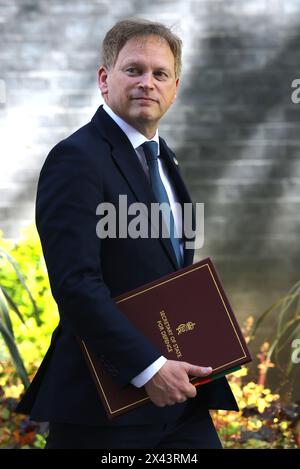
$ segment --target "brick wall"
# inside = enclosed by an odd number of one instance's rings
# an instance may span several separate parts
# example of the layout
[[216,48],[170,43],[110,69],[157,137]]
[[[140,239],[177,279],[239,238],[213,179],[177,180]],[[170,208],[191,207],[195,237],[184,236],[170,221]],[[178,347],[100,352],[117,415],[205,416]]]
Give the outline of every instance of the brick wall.
[[188,0],[162,1],[52,0],[0,0],[0,78],[7,99],[0,101],[0,226],[7,237],[17,238],[21,226],[32,222],[37,179],[42,162],[53,145],[89,120],[101,100],[96,81],[99,47],[105,32],[117,20],[125,16],[137,15],[174,25],[175,30],[184,40],[184,71],[177,101],[161,124],[160,131],[177,153],[183,174],[195,202],[205,202],[205,245],[197,254],[197,259],[210,255],[215,260],[232,303],[240,317],[260,312],[299,279],[300,171],[299,155],[300,141],[299,122],[300,106],[291,103],[291,81],[300,76],[300,48],[299,44],[300,2],[296,0]]

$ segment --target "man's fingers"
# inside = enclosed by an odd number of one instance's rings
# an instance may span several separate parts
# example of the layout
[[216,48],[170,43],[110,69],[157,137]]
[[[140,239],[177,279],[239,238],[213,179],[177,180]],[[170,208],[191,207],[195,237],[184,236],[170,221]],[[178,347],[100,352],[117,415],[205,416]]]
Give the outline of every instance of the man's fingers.
[[159,407],[168,406],[183,402],[189,398],[194,398],[197,393],[196,387],[191,383],[189,381],[188,377],[204,377],[210,374],[212,371],[212,367],[206,367],[193,365],[187,362],[181,362],[168,360],[157,374],[148,381],[145,385],[146,390],[153,403]]
[[211,374],[213,368],[209,367],[196,366],[194,365],[188,364],[188,368],[187,371],[189,375],[200,377],[203,377],[208,375]]
[[186,393],[186,394],[188,398],[194,398],[196,396],[197,392],[196,387],[192,385],[188,388],[188,389]]

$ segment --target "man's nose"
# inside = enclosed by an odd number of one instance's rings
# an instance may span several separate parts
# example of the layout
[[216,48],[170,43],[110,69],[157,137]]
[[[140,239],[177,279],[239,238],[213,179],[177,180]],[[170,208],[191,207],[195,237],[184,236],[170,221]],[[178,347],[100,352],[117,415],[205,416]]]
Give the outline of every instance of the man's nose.
[[153,80],[153,76],[152,73],[148,72],[150,73],[144,73],[142,76],[141,74],[139,86],[141,86],[145,88],[153,88],[154,84]]

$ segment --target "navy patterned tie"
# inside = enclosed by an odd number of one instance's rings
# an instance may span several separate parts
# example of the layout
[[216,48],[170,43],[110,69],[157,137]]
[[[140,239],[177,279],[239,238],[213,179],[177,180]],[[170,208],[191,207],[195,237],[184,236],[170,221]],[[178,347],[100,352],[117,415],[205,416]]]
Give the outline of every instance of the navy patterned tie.
[[[142,145],[149,169],[150,179],[151,184],[154,194],[158,203],[167,203],[170,208],[169,199],[165,188],[160,176],[159,171],[158,160],[157,156],[158,150],[158,146],[157,142],[153,141],[149,141],[142,144]],[[177,259],[178,265],[180,268],[182,265],[182,257],[180,249],[179,239],[175,237],[175,224],[171,208],[170,211],[170,220],[165,220],[167,227],[171,227],[169,233],[171,242]]]

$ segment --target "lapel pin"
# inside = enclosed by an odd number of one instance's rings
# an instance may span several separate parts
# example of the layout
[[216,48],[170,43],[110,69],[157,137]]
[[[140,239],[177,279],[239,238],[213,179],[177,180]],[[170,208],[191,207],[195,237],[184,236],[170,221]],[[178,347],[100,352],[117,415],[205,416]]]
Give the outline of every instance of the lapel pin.
[[178,161],[174,156],[173,159],[174,163],[178,166],[179,165]]

